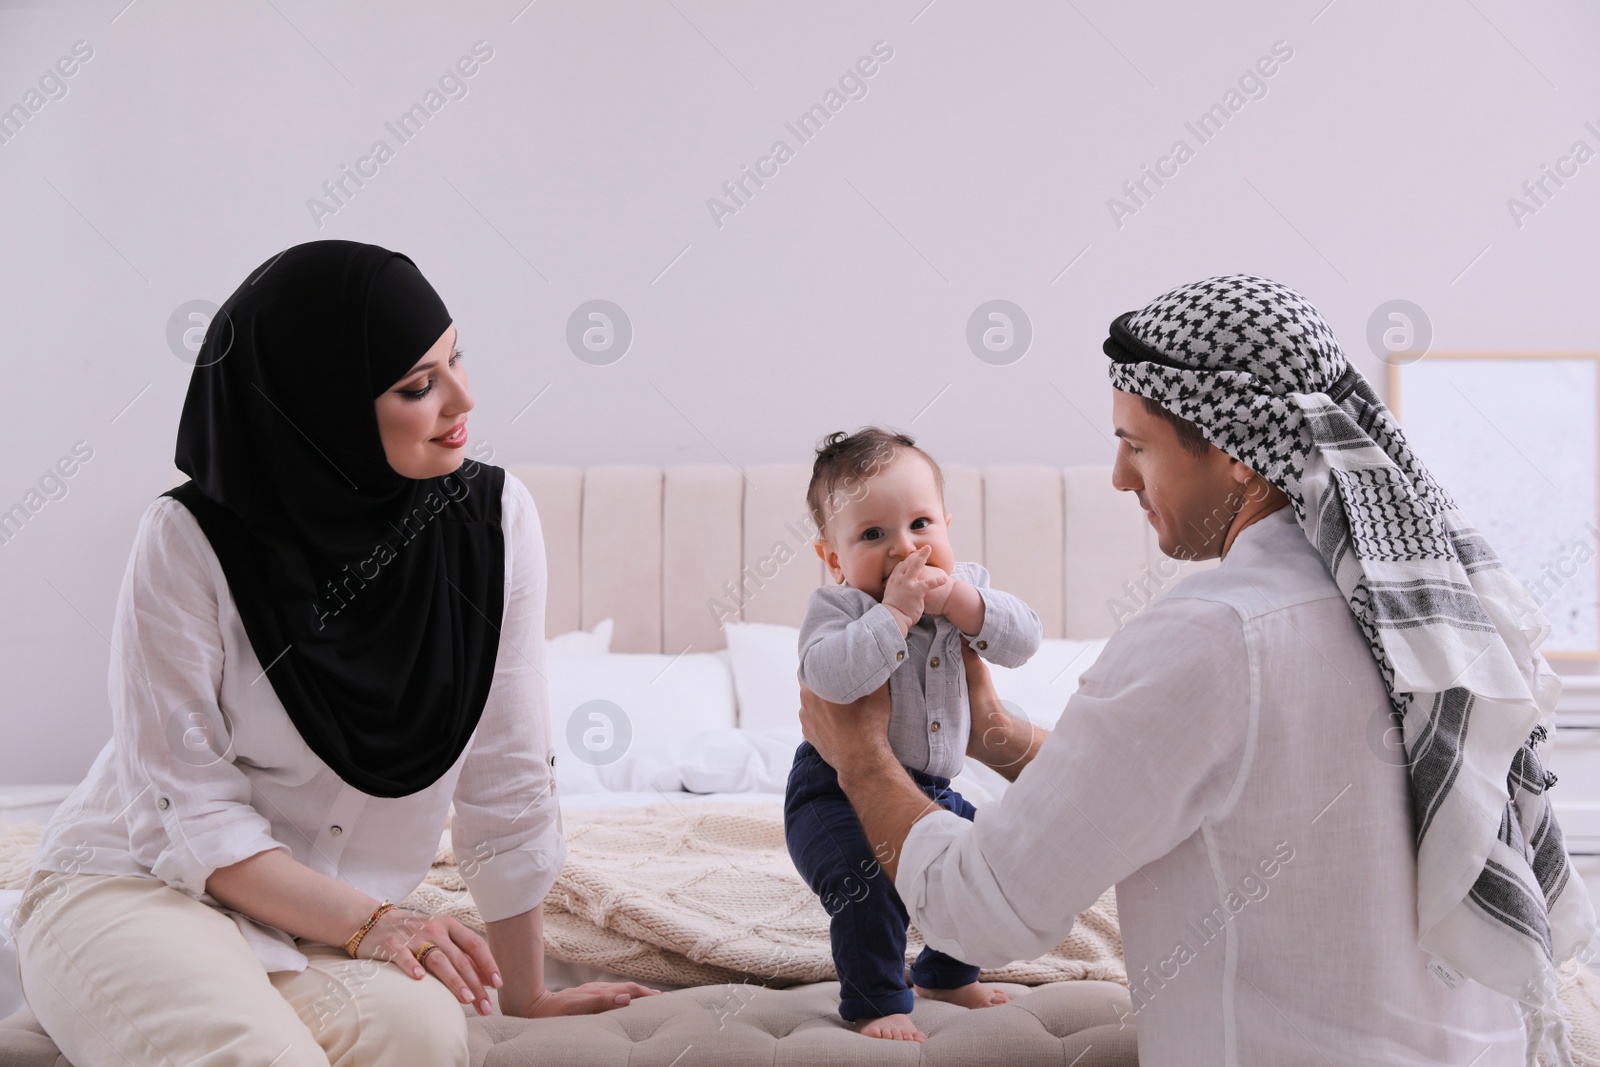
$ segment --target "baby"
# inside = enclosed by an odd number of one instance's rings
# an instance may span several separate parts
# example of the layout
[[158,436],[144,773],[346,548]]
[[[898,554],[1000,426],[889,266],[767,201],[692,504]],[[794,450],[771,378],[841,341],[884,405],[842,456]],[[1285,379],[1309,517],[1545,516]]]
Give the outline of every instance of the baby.
[[[833,433],[818,450],[806,499],[819,532],[814,546],[836,582],[813,592],[799,637],[800,681],[832,703],[850,703],[888,684],[891,701],[890,745],[913,779],[933,801],[970,821],[975,808],[948,786],[963,764],[971,725],[962,648],[963,636],[978,655],[1001,666],[1018,667],[1036,653],[1042,638],[1041,620],[1021,599],[989,588],[987,570],[974,562],[955,562],[946,532],[952,516],[944,510],[942,472],[909,436],[870,427],[853,434]],[[832,952],[841,985],[840,1015],[874,1038],[923,1040],[908,1014],[915,999],[905,977],[907,913],[892,883],[886,878],[834,771],[807,741],[798,749],[785,794],[786,843],[798,870],[830,912]],[[1006,1002],[1006,993],[978,983],[979,968],[926,947],[910,969],[915,994],[976,1008]]]

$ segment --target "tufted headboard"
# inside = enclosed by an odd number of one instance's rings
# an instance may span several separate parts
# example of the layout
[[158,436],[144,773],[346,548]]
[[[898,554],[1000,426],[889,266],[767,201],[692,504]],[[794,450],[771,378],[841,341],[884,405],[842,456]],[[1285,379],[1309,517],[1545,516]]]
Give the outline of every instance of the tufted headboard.
[[[546,545],[549,574],[546,632],[551,636],[614,618],[613,651],[666,653],[707,652],[726,646],[719,624],[724,618],[799,626],[810,591],[829,578],[811,546],[811,523],[805,501],[810,464],[752,466],[739,471],[727,465],[573,467],[509,463],[536,501]],[[1043,621],[1045,636],[1083,639],[1107,636],[1143,605],[1193,571],[1216,563],[1179,563],[1163,555],[1133,495],[1112,489],[1109,466],[942,466],[954,557],[985,564],[995,586],[1026,599]]]

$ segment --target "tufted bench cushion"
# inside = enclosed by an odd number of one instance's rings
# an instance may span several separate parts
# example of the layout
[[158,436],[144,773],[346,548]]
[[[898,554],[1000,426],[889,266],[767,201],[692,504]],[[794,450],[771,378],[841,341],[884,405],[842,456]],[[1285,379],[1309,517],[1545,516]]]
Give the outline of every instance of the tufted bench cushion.
[[[739,985],[700,986],[641,999],[630,1006],[600,1015],[540,1020],[468,1016],[472,1067],[606,1067],[649,1064],[663,1067],[741,1067],[751,1064],[793,1065],[946,1064],[1005,1067],[1136,1067],[1135,1027],[1118,1022],[1129,1007],[1127,988],[1115,983],[1085,980],[1032,987],[1003,984],[1013,999],[1008,1005],[976,1011],[920,999],[912,1017],[929,1036],[923,1045],[868,1039],[852,1032],[836,1015],[838,984],[832,982],[775,990]],[[71,1067],[25,1009],[0,1022],[0,1067]]]

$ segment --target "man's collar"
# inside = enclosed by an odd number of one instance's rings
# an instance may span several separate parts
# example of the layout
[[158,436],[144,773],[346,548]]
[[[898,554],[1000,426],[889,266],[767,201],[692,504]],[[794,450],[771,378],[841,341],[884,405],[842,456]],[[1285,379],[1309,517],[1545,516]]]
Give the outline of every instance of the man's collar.
[[1298,524],[1291,504],[1285,503],[1283,506],[1258,518],[1235,534],[1226,556],[1231,557],[1239,550],[1241,542],[1248,541],[1252,543],[1267,535],[1266,530],[1285,523]]

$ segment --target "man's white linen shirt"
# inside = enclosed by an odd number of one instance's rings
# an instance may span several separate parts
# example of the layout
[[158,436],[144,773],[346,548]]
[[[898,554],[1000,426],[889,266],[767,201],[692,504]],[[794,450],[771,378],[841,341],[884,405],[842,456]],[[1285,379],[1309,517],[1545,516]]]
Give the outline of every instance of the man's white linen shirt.
[[938,811],[917,821],[906,840],[894,884],[929,945],[984,967],[1039,956],[1053,947],[1106,887],[1115,883],[1141,1063],[1148,1067],[1203,1064],[1521,1065],[1523,1034],[1512,1000],[1470,981],[1452,991],[1428,970],[1429,957],[1418,948],[1416,870],[1407,772],[1382,741],[1391,724],[1387,695],[1364,636],[1319,556],[1286,506],[1240,531],[1220,567],[1190,576],[1119,629],[1089,670],[1035,759],[996,802],[979,809],[975,823]]
[[[159,496],[143,513],[122,583],[111,638],[109,689],[113,733],[84,779],[47,825],[36,868],[71,873],[151,876],[216,907],[204,886],[213,871],[271,849],[283,849],[301,864],[396,903],[420,884],[433,862],[453,799],[452,843],[482,918],[491,922],[527,911],[541,903],[566,857],[554,782],[543,633],[548,567],[535,502],[521,481],[507,473],[502,494],[506,593],[494,678],[482,715],[466,750],[435,784],[404,798],[375,798],[345,783],[302,740],[269,682],[244,629],[218,558],[191,512],[173,497]],[[307,961],[288,934],[226,909],[268,971],[303,969]],[[228,737],[218,739],[215,707],[225,712]]]

